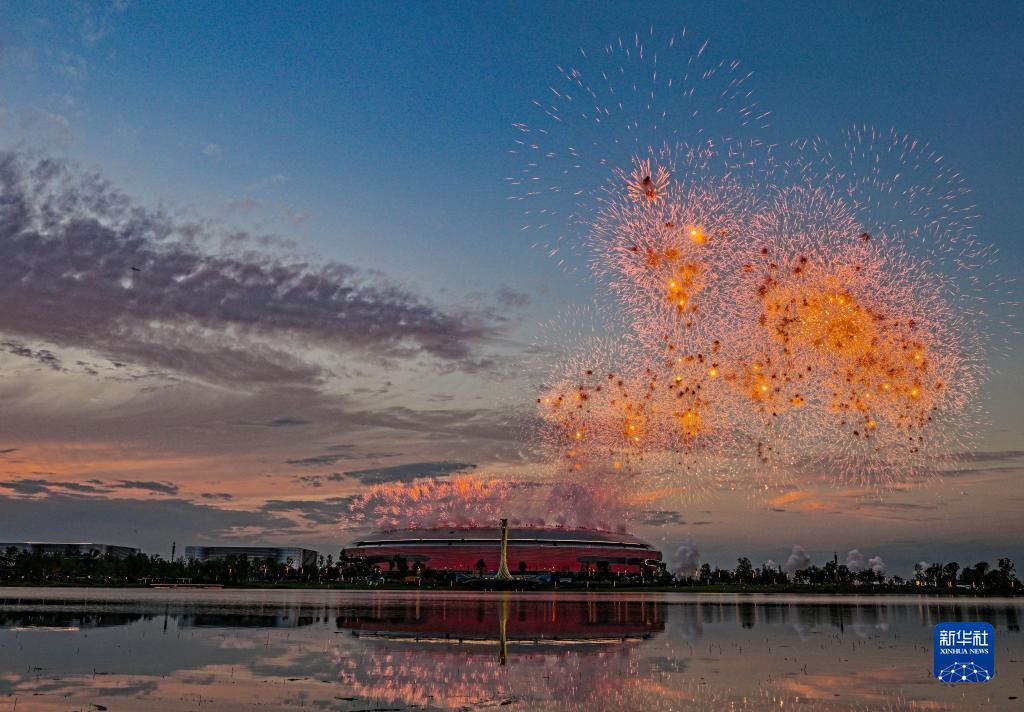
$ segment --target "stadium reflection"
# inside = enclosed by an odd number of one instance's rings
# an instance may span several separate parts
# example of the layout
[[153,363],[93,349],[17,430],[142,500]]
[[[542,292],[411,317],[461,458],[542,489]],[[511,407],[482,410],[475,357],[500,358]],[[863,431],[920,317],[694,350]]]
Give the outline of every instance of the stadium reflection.
[[351,630],[359,639],[387,641],[414,647],[445,646],[493,646],[498,652],[498,661],[507,664],[509,650],[566,649],[637,644],[664,630],[665,604],[646,600],[600,599],[578,600],[521,598],[504,595],[499,598],[478,599],[468,603],[463,601],[424,606],[421,598],[388,601],[369,609],[347,608],[337,619],[337,627]]
[[[217,709],[458,710],[498,707],[511,710],[778,710],[862,710],[1003,708],[1017,699],[1024,639],[1020,632],[1021,603],[1015,600],[961,599],[783,597],[646,594],[285,591],[166,592],[86,589],[53,591],[0,589],[0,699],[14,709]],[[994,681],[975,688],[937,684],[929,673],[932,626],[942,620],[987,620],[996,628],[998,669]]]

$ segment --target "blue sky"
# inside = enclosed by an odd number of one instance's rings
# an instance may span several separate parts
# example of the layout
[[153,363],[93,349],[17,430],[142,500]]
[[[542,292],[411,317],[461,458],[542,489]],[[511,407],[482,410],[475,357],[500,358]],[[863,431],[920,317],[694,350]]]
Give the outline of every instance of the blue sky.
[[[504,180],[515,168],[512,127],[556,78],[555,66],[574,61],[580,47],[595,49],[633,32],[688,32],[710,40],[708,51],[753,69],[755,94],[773,113],[767,139],[780,142],[822,134],[832,136],[855,122],[895,128],[926,139],[968,178],[982,216],[979,233],[1003,251],[1002,272],[1020,274],[1024,194],[1020,180],[1024,61],[1018,46],[1024,11],[1018,4],[806,4],[552,3],[331,3],[300,5],[266,2],[122,3],[0,2],[0,149],[16,146],[68,159],[101,174],[141,203],[192,220],[295,241],[292,253],[382,272],[414,298],[448,306],[487,302],[503,286],[530,298],[516,301],[495,350],[509,359],[535,336],[534,323],[554,317],[570,303],[589,300],[592,289],[584,279],[566,274],[519,233],[522,219]],[[507,411],[524,392],[520,380],[388,366],[346,352],[323,357],[346,376],[318,390],[314,399],[220,395],[222,386],[159,384],[168,401],[132,391],[120,381],[100,388],[79,375],[31,372],[40,395],[58,387],[71,395],[70,422],[98,401],[110,424],[58,425],[54,441],[41,434],[48,409],[7,390],[8,408],[23,408],[29,424],[10,433],[27,458],[7,474],[59,470],[75,481],[127,471],[134,481],[157,467],[192,502],[201,497],[186,450],[197,429],[221,434],[208,448],[251,449],[251,436],[235,436],[234,423],[296,416],[324,427],[276,428],[270,449],[237,471],[211,454],[208,462],[238,506],[261,507],[272,484],[292,476],[271,466],[331,445],[357,412],[411,405],[437,416],[442,402],[463,420],[468,409]],[[983,442],[986,448],[1013,452],[1021,443],[1022,366],[1016,353],[1000,362],[988,395],[994,426]],[[475,463],[512,462],[517,446],[460,431],[441,445],[403,446],[400,461],[470,459]],[[123,441],[159,455],[159,464],[130,458],[111,446],[126,403],[141,410]],[[96,345],[82,340],[61,344],[47,337],[26,346],[85,361]],[[394,428],[363,433],[379,455],[407,436]],[[215,416],[174,420],[173,413],[198,405]],[[23,359],[8,356],[8,373],[25,379]],[[397,385],[371,397],[372,387],[388,380]]]
[[[740,60],[755,73],[756,94],[772,109],[779,140],[836,132],[856,121],[895,128],[928,139],[968,176],[976,191],[988,239],[1011,249],[1023,218],[1019,179],[1022,58],[1014,49],[1023,11],[1014,5],[944,6],[908,4],[865,8],[825,3],[782,9],[759,5],[600,4],[326,4],[303,8],[259,2],[190,4],[189,12],[158,3],[133,5],[92,24],[109,29],[91,44],[82,42],[81,15],[61,4],[10,3],[5,45],[32,52],[30,71],[9,60],[2,84],[6,101],[59,110],[62,96],[74,99],[72,153],[148,198],[208,208],[223,200],[251,197],[280,202],[309,218],[296,232],[321,254],[381,268],[422,283],[464,281],[467,273],[518,281],[528,259],[516,237],[518,217],[505,201],[511,128],[552,79],[554,65],[574,60],[578,47],[599,47],[611,39],[650,28],[666,32],[685,26],[711,40],[710,51]],[[84,79],[67,78],[55,69],[63,54],[85,60]],[[219,161],[201,153],[209,143],[220,148]],[[393,249],[377,249],[383,235]],[[289,180],[266,187],[275,175]],[[533,261],[534,271],[552,267]]]

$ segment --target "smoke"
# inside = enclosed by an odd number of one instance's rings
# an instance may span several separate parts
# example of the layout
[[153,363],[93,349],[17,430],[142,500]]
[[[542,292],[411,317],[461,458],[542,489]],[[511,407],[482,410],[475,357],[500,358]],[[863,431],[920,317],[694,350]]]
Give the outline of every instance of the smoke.
[[557,524],[611,530],[623,530],[632,510],[621,495],[621,487],[616,487],[614,483],[599,474],[589,481],[582,480],[557,483],[550,487],[545,501],[538,503],[542,517]]
[[868,559],[857,548],[848,552],[846,561],[846,565],[851,572],[859,572],[869,570],[877,574],[883,574],[885,571],[885,563],[881,556],[875,556]]
[[857,549],[848,551],[846,562],[847,568],[852,572],[859,572],[865,570],[866,566],[865,556]]
[[700,553],[696,542],[692,539],[687,539],[676,550],[674,558],[676,571],[681,575],[688,576],[694,575],[698,569],[700,564]]
[[810,565],[811,561],[810,557],[806,552],[803,546],[798,545],[794,545],[790,554],[783,566],[784,571],[788,572],[792,572],[805,569]]
[[774,560],[770,559],[765,562],[763,566],[764,570],[769,570],[773,571],[778,570],[779,566]]
[[868,560],[868,568],[876,574],[884,574],[886,569],[885,564],[881,556],[874,556]]

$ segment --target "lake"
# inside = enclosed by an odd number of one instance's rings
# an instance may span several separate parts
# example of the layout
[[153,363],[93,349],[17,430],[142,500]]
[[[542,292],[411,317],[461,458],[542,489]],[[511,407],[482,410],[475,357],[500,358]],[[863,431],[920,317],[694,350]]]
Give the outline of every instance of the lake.
[[[889,710],[1024,709],[1024,603],[1019,599],[976,599],[648,594],[501,593],[290,590],[155,590],[0,588],[0,710],[246,710],[250,709],[373,710],[725,710]],[[942,684],[932,678],[932,627],[940,621],[986,620],[996,628],[996,677],[984,684]]]

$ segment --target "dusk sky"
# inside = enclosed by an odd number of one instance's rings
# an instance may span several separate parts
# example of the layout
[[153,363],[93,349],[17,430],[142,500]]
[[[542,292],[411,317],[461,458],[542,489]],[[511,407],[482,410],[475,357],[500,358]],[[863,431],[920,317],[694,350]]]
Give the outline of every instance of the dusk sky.
[[[540,326],[594,300],[594,284],[531,246],[505,178],[515,171],[514,127],[582,47],[599,49],[617,37],[685,27],[717,57],[742,60],[759,101],[773,112],[766,139],[784,144],[866,123],[926,139],[973,188],[979,238],[999,248],[999,277],[1011,296],[1024,259],[1021,118],[1024,114],[1024,57],[1019,49],[1024,8],[1016,4],[809,4],[793,11],[757,4],[410,3],[297,5],[277,3],[0,3],[0,540],[76,540],[135,545],[167,557],[172,543],[296,543],[335,553],[352,537],[347,503],[368,485],[467,471],[530,479],[540,470],[525,436],[551,333]],[[972,452],[940,481],[876,494],[835,487],[793,488],[764,497],[718,490],[700,500],[655,500],[633,528],[671,554],[682,541],[693,539],[706,559],[725,567],[741,555],[783,562],[797,544],[818,561],[855,548],[905,574],[916,561],[1024,559],[1024,373],[1018,333],[998,327],[982,398],[986,422]],[[999,296],[989,307],[993,320],[1014,323],[1016,309]],[[186,290],[173,275],[193,274]]]

